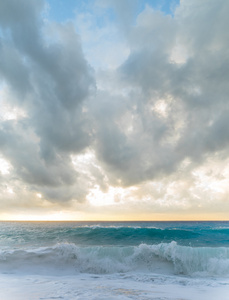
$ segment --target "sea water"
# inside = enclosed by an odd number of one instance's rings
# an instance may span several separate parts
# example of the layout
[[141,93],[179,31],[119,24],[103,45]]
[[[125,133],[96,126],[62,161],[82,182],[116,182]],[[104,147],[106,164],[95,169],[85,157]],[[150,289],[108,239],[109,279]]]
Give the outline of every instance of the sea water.
[[103,299],[207,299],[229,299],[229,222],[0,222],[0,299]]

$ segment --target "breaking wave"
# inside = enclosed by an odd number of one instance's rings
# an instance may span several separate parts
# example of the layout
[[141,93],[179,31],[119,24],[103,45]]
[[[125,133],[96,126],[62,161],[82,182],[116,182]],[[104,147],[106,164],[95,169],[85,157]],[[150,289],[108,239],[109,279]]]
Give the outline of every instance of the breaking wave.
[[155,245],[140,244],[139,246],[93,246],[79,247],[72,243],[61,243],[51,247],[24,249],[4,250],[0,252],[0,273],[19,273],[42,274],[67,274],[82,273],[105,274],[135,272],[146,272],[162,274],[182,274],[188,276],[212,276],[229,277],[229,248],[223,247],[197,247],[181,246],[174,242],[168,243],[162,243]]

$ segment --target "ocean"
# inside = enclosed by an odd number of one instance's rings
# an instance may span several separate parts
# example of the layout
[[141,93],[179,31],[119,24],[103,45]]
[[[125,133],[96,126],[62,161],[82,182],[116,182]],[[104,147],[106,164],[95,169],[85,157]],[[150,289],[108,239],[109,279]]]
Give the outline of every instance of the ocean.
[[64,299],[68,300],[75,299],[121,299],[136,299],[140,300],[153,299],[177,299],[213,300],[218,299],[229,300],[229,222],[222,222],[217,222],[0,222],[0,300]]

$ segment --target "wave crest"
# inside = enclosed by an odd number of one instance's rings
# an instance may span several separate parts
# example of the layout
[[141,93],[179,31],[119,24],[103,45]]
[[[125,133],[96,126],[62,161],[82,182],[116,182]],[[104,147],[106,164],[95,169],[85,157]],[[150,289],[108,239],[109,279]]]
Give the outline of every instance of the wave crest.
[[58,244],[52,247],[19,250],[3,251],[0,254],[0,266],[1,272],[13,273],[17,272],[34,273],[53,274],[62,272],[68,274],[72,274],[77,272],[98,274],[136,272],[146,272],[164,274],[180,274],[192,276],[229,276],[229,248],[221,247],[222,248],[180,246],[175,242],[163,243],[156,245],[150,245],[142,244],[138,246],[119,247],[117,246],[102,246],[80,247],[73,244]]

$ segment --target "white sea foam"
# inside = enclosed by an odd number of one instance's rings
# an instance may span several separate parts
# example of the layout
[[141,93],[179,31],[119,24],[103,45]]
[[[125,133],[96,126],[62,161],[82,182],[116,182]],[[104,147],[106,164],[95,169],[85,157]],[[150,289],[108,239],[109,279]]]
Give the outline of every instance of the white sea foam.
[[117,246],[100,246],[80,247],[73,244],[62,243],[51,247],[47,247],[26,249],[4,250],[0,252],[0,268],[1,272],[9,273],[50,274],[62,273],[66,274],[81,273],[106,274],[135,272],[154,273],[167,275],[172,274],[180,274],[190,276],[208,277],[212,276],[219,277],[229,277],[229,248],[219,247],[215,248],[207,247],[194,247],[180,246],[175,242],[163,243],[156,245],[150,245],[142,244],[138,246],[119,247]]
[[180,299],[191,300],[228,300],[229,281],[224,280],[218,281],[210,279],[205,280],[159,275],[151,275],[147,277],[145,274],[136,274],[127,276],[122,274],[102,275],[78,274],[71,276],[56,276],[22,275],[20,276],[9,274],[0,275],[0,283],[1,299],[12,300],[23,300],[27,299],[40,300],[60,299],[65,300],[75,299],[80,300],[130,300],[176,300]]

